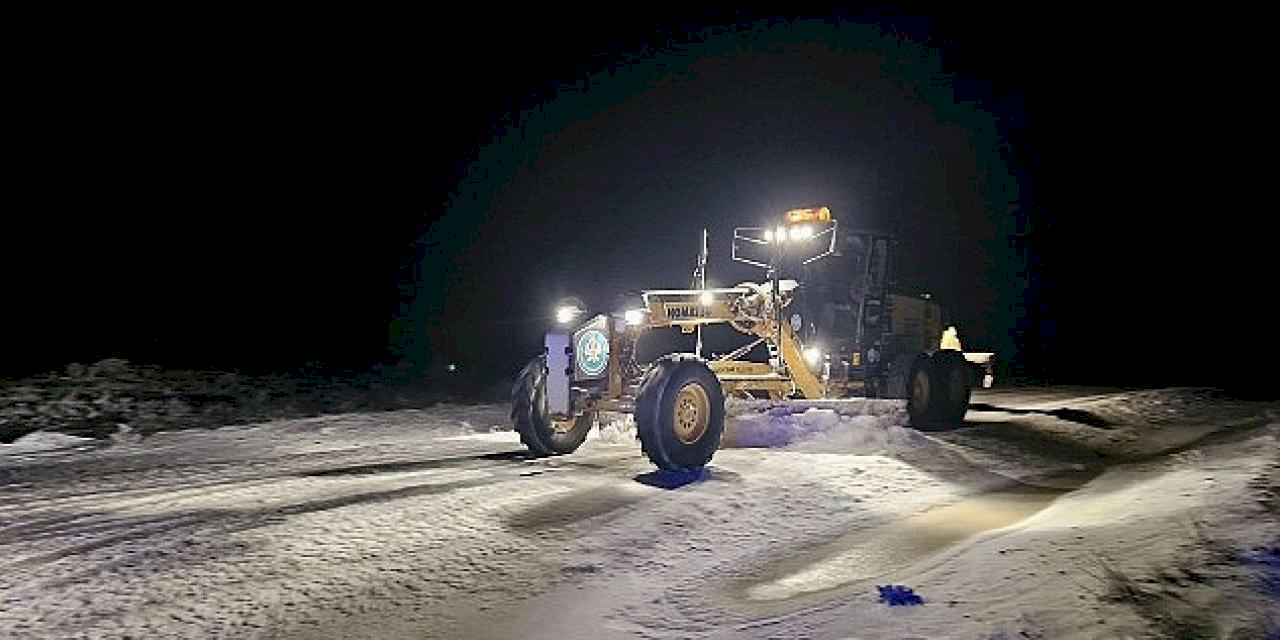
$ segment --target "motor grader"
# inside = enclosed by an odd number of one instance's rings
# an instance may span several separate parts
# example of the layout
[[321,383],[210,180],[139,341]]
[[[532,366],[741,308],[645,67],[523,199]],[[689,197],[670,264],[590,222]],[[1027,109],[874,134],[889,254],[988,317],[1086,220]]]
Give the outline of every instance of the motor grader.
[[[961,352],[953,327],[944,330],[939,306],[925,296],[906,296],[891,292],[893,237],[883,233],[842,230],[827,206],[787,210],[777,226],[735,228],[731,259],[764,270],[765,280],[724,288],[707,288],[707,234],[704,230],[690,289],[645,290],[635,308],[592,314],[577,300],[556,310],[557,327],[545,333],[544,350],[519,372],[513,388],[511,418],[522,441],[535,456],[568,454],[579,448],[602,412],[632,414],[643,452],[660,470],[690,471],[708,464],[721,443],[727,397],[795,401],[861,397],[906,399],[912,426],[926,429],[963,420],[973,385],[992,386],[992,354]],[[670,327],[696,338],[692,352],[666,353],[646,363],[637,354],[640,337]],[[745,337],[740,346],[722,354],[704,354],[703,329],[725,324]]]

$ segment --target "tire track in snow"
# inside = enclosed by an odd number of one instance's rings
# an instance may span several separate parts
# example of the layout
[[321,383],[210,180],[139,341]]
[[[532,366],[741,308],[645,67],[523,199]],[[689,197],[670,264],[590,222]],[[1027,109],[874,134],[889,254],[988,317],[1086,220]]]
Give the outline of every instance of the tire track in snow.
[[[300,470],[262,465],[269,471],[256,471],[260,465],[251,465],[255,471],[230,479],[206,480],[209,474],[199,472],[190,478],[175,477],[161,486],[150,486],[134,489],[113,489],[91,490],[73,495],[35,496],[0,507],[0,513],[20,511],[24,514],[24,523],[0,525],[0,542],[9,534],[17,535],[25,530],[38,529],[83,516],[59,514],[48,518],[29,518],[34,511],[37,515],[42,509],[65,511],[84,504],[91,504],[96,509],[113,508],[117,509],[156,504],[254,486],[267,485],[291,478],[392,473],[439,468],[482,469],[501,467],[504,461],[518,461],[526,459],[523,451],[505,451],[435,459],[404,461],[387,461],[357,465],[309,467]],[[495,461],[489,464],[468,464],[478,460]],[[82,484],[92,484],[86,479]]]
[[[507,483],[550,472],[572,472],[589,475],[610,475],[608,464],[585,464],[553,459],[531,460],[522,452],[495,452],[418,461],[386,462],[287,473],[265,480],[212,483],[195,492],[181,487],[162,494],[105,502],[102,495],[91,496],[102,511],[83,514],[62,514],[0,529],[0,550],[17,560],[0,565],[6,571],[33,567],[80,556],[112,546],[166,534],[226,524],[238,531],[278,523],[279,519],[359,505],[369,505],[453,492],[468,488]],[[512,516],[508,522],[516,528],[541,529],[567,525],[624,507],[644,497],[617,487],[599,487],[573,493]],[[338,491],[340,495],[250,509],[198,509],[147,517],[133,517],[119,514],[171,504],[198,502],[224,494],[248,490],[253,495],[279,494],[287,481],[301,479],[325,484],[319,493]],[[482,476],[450,481],[457,473],[432,476],[432,481],[400,486],[395,477],[442,469]],[[12,548],[38,544],[42,547],[66,540],[79,540],[89,536],[91,540],[23,557]],[[390,476],[373,480],[375,485],[397,485],[366,491],[343,492],[352,486],[369,484],[371,476]],[[111,534],[123,528],[127,533]]]

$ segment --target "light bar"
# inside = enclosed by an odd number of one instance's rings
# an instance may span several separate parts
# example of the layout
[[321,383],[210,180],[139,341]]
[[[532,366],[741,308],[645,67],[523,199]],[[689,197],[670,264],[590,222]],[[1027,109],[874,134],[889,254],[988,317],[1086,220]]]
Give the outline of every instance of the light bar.
[[831,219],[831,213],[828,207],[824,207],[795,209],[787,211],[784,217],[786,225],[820,222],[829,222]]

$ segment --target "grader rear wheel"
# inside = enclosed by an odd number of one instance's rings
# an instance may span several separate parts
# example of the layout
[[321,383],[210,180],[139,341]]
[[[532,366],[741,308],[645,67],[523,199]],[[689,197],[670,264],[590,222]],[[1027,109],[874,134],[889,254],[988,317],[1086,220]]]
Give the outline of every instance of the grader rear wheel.
[[939,376],[934,362],[926,354],[920,354],[913,363],[907,378],[906,389],[911,427],[924,430],[934,427],[939,418],[939,410],[940,404],[938,400],[940,383]]
[[967,364],[960,352],[945,349],[931,356],[920,354],[913,364],[907,381],[908,409],[912,426],[922,431],[956,426],[962,422],[970,401],[971,388]]
[[961,352],[953,350],[941,350],[932,357],[941,382],[940,397],[941,406],[939,410],[941,420],[952,425],[959,425],[966,414],[971,397],[971,381],[969,367]]

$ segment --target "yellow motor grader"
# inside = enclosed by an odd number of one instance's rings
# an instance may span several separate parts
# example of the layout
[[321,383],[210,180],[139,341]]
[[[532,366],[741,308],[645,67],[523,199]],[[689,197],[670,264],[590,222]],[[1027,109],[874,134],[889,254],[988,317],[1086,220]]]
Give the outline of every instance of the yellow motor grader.
[[[963,353],[953,328],[944,329],[940,307],[926,297],[901,295],[891,292],[892,237],[882,233],[842,230],[827,206],[787,210],[778,226],[735,228],[731,259],[764,269],[767,279],[719,289],[706,287],[707,237],[705,229],[690,289],[644,290],[639,307],[593,315],[576,302],[557,309],[557,328],[545,333],[544,351],[521,370],[513,388],[511,417],[523,443],[535,456],[570,454],[582,444],[601,412],[632,413],[643,451],[658,468],[686,472],[706,465],[719,447],[724,426],[726,396],[794,401],[865,397],[906,399],[912,425],[922,429],[961,421],[967,410],[972,386],[993,384],[992,353]],[[697,338],[693,352],[668,353],[646,363],[637,359],[637,340],[648,331],[674,327]],[[702,330],[709,325],[726,325],[747,337],[741,346],[723,354],[703,355]],[[766,352],[765,362],[748,358],[752,352]],[[807,283],[784,276],[803,273]]]

